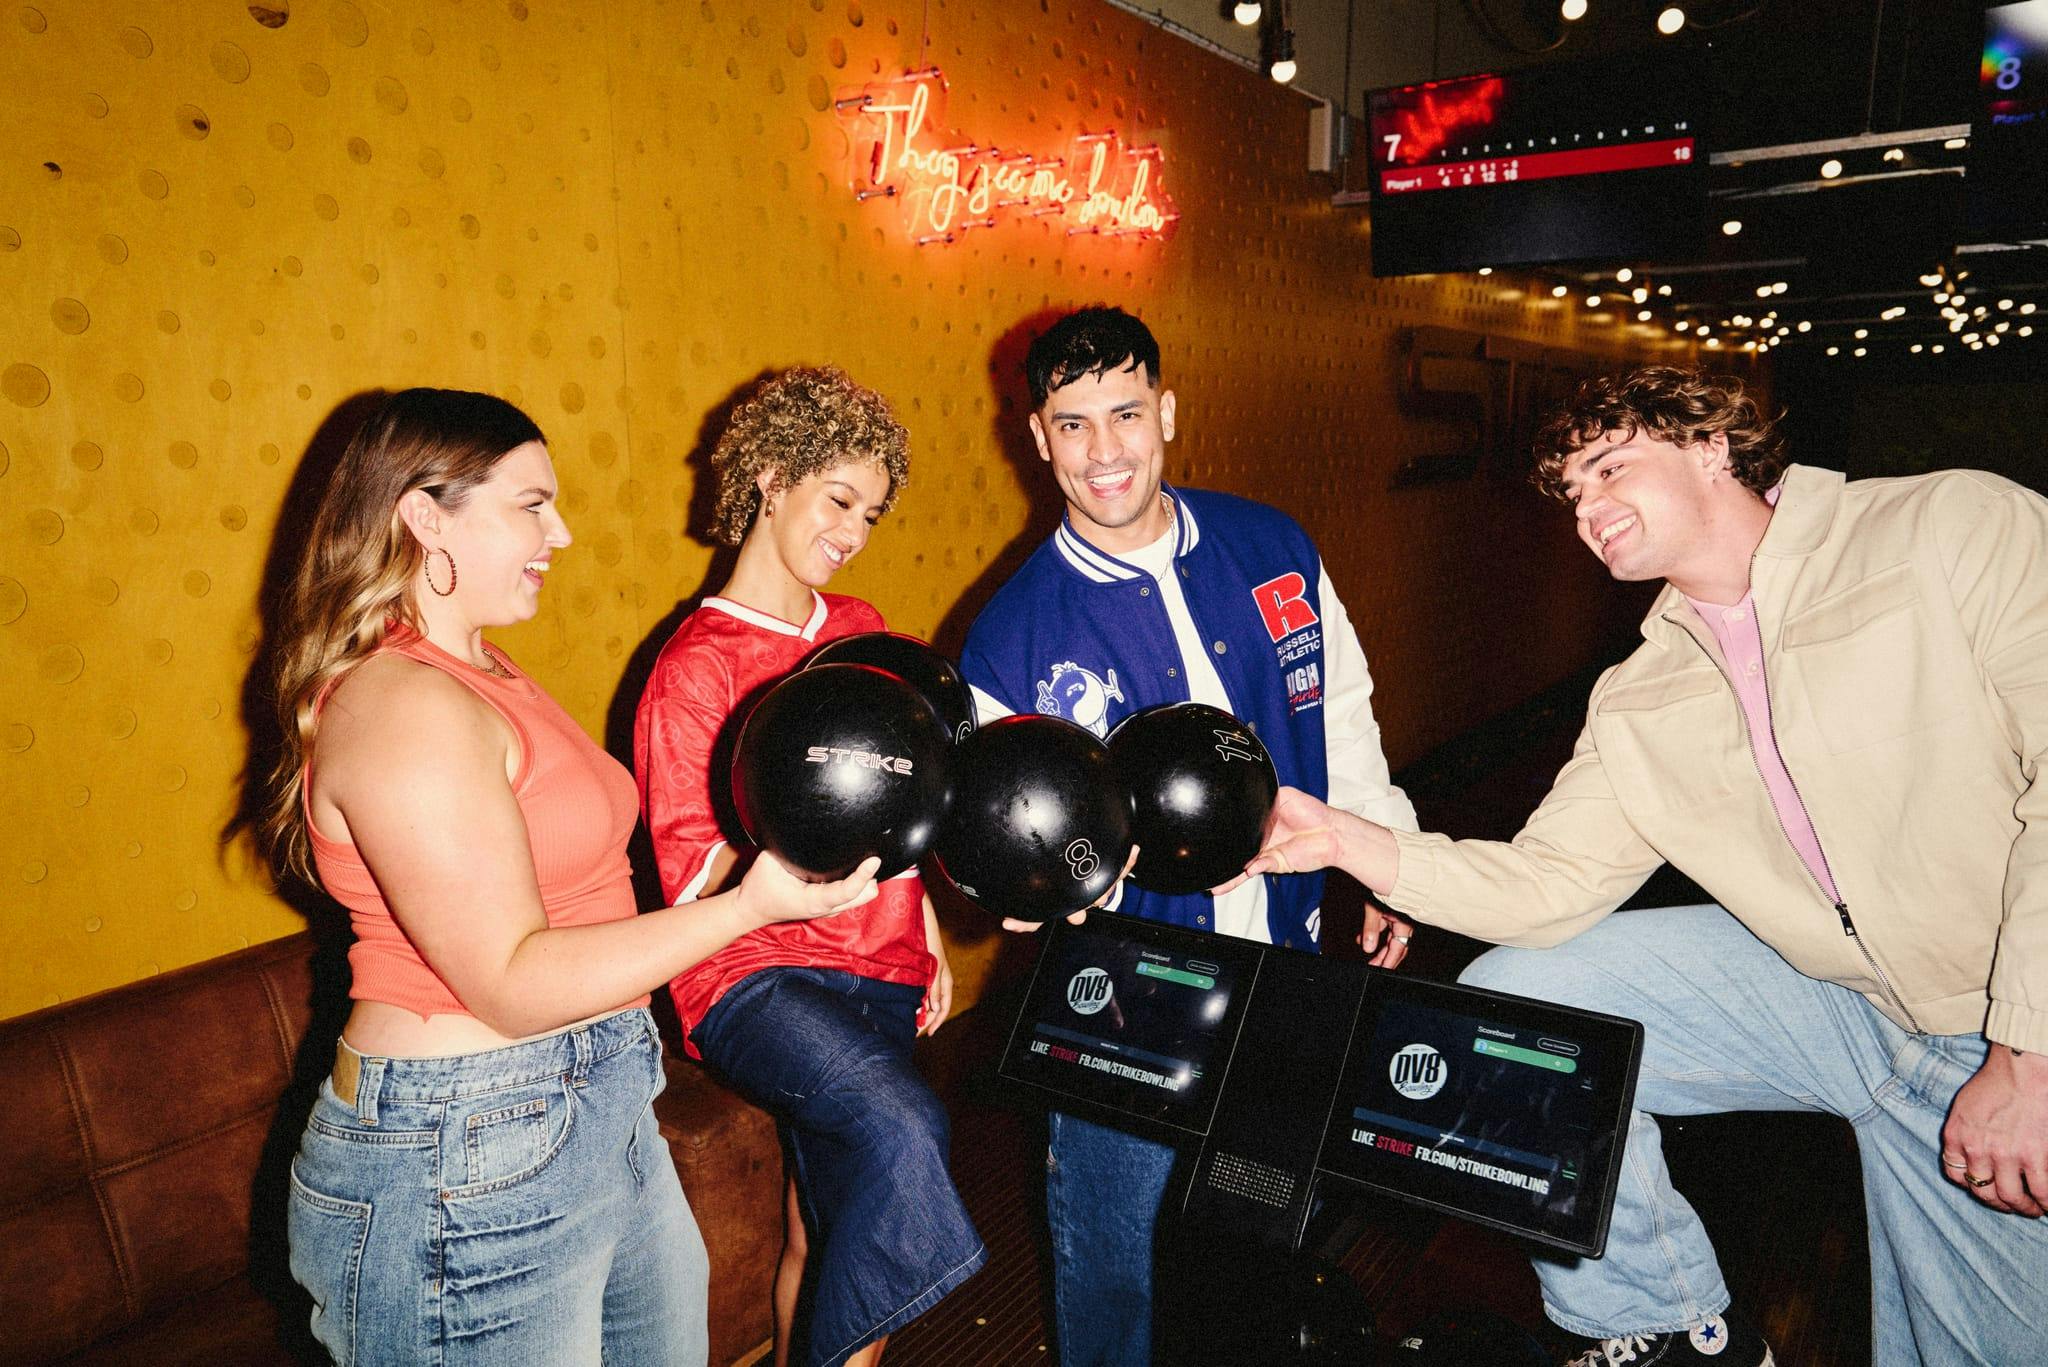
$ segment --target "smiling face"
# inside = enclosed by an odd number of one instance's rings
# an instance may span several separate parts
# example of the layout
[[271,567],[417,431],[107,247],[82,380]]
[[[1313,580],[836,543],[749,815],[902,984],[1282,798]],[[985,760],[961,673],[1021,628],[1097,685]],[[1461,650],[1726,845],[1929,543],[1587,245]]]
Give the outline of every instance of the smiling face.
[[[526,620],[537,613],[540,592],[554,552],[573,540],[556,506],[557,482],[545,445],[530,441],[508,452],[493,468],[490,479],[475,487],[458,509],[440,512],[438,529],[415,528],[424,544],[448,551],[458,569],[455,593],[448,598],[472,627],[500,626]],[[446,587],[447,567],[441,557],[433,556],[425,570],[432,584]],[[421,589],[418,598],[424,604],[438,595]]]
[[1159,496],[1166,443],[1174,437],[1175,395],[1148,383],[1145,369],[1136,363],[1100,374],[1085,374],[1049,391],[1045,403],[1029,419],[1040,456],[1051,464],[1078,533],[1102,549],[1116,555],[1140,548],[1163,536],[1171,520]]
[[1626,581],[1668,579],[1682,589],[1724,569],[1725,547],[1714,534],[1721,503],[1733,481],[1726,477],[1726,439],[1718,436],[1684,447],[1627,429],[1606,433],[1567,459],[1563,473],[1564,492],[1573,504],[1579,538],[1604,562],[1613,578]]
[[774,471],[762,473],[763,515],[755,523],[752,535],[770,536],[780,563],[797,582],[811,589],[822,589],[841,568],[864,548],[889,499],[891,484],[887,470],[876,464],[854,460],[809,476],[785,489],[773,490]]

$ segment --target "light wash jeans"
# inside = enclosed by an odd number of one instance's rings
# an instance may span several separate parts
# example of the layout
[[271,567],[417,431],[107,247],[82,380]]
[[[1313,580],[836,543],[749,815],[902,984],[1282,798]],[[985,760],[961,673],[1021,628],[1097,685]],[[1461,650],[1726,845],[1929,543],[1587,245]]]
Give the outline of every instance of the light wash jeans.
[[[1620,912],[1559,947],[1543,950],[1495,948],[1470,965],[1461,982],[1637,1019],[1647,1032],[1643,1062],[1607,1251],[1601,1260],[1538,1255],[1535,1262],[1549,1316],[1569,1331],[1593,1338],[1679,1330],[1727,1307],[1730,1297],[1712,1247],[1693,1208],[1672,1188],[1653,1115],[1685,1116],[1734,1111],[1819,1111],[1843,1116],[1855,1128],[1870,1230],[1874,1362],[1881,1364],[2028,1364],[2048,1361],[2048,1225],[1984,1207],[1941,1175],[1940,1132],[1955,1094],[1981,1064],[1987,1047],[1981,1036],[1911,1036],[1849,990],[1802,975],[1721,908],[1712,905]],[[1768,1167],[1772,1155],[1759,1151],[1749,1161]]]
[[337,1363],[565,1367],[650,1362],[702,1367],[707,1357],[705,1250],[651,1106],[664,1081],[654,1020],[641,1008],[524,1044],[442,1059],[364,1058],[355,1097],[342,1098],[325,1081],[292,1166],[288,1223],[291,1273],[312,1294],[314,1334]]
[[1060,1367],[1149,1367],[1152,1357],[1157,1219],[1176,1155],[1173,1148],[1057,1111],[1048,1116],[1047,1216],[1054,1261],[1055,1328]]

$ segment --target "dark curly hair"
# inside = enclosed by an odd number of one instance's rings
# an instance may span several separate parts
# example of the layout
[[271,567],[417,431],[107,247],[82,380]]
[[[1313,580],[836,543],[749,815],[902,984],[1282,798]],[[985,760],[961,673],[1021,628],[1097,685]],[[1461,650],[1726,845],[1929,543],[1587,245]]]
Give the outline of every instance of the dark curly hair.
[[1669,366],[1645,366],[1617,374],[1586,379],[1537,431],[1534,438],[1532,482],[1551,496],[1568,500],[1562,476],[1570,458],[1606,434],[1619,431],[1643,434],[1681,446],[1691,446],[1720,433],[1728,442],[1730,469],[1742,484],[1761,496],[1777,483],[1785,467],[1784,438],[1777,424],[1784,414],[1768,414],[1734,377]]
[[909,478],[909,436],[883,395],[859,385],[836,367],[787,369],[764,382],[735,412],[710,457],[718,492],[709,534],[725,545],[738,545],[743,539],[761,502],[758,475],[773,470],[772,490],[786,489],[806,478],[851,462],[877,466],[888,475],[890,486],[884,510],[890,508]]

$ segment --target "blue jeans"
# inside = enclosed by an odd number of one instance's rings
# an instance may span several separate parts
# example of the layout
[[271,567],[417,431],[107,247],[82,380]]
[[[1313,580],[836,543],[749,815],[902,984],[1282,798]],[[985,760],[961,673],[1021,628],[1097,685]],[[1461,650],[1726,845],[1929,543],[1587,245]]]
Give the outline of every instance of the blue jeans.
[[806,1222],[815,1233],[807,1279],[809,1314],[798,1328],[792,1361],[835,1367],[853,1352],[921,1316],[982,1266],[987,1254],[949,1177],[950,1121],[910,1059],[921,986],[889,983],[834,970],[778,966],[753,972],[725,993],[691,1033],[706,1063],[783,1120]]
[[1874,1360],[1881,1364],[2039,1362],[2048,1334],[2048,1223],[1991,1211],[1942,1177],[1939,1136],[1953,1098],[1986,1056],[1982,1036],[1909,1035],[1850,990],[1802,975],[1718,906],[1624,911],[1552,950],[1492,949],[1467,969],[1462,982],[1634,1018],[1646,1026],[1645,1050],[1607,1251],[1602,1259],[1536,1258],[1549,1317],[1570,1331],[1592,1337],[1678,1330],[1724,1309],[1731,1297],[1696,1212],[1671,1186],[1653,1116],[1766,1110],[1831,1112],[1850,1121],[1856,1134],[1870,1229]]
[[631,1010],[542,1039],[468,1055],[433,1058],[364,1058],[354,1097],[340,1097],[324,1082],[291,1169],[288,1227],[291,1271],[314,1301],[313,1332],[337,1363],[535,1364],[705,1363],[707,1257],[650,1104],[664,1085],[658,1036],[648,1011]]
[[1048,1116],[1047,1215],[1054,1261],[1055,1324],[1060,1367],[1148,1367],[1152,1359],[1153,1289],[1157,1216],[1176,1157],[1173,1148],[1055,1111]]

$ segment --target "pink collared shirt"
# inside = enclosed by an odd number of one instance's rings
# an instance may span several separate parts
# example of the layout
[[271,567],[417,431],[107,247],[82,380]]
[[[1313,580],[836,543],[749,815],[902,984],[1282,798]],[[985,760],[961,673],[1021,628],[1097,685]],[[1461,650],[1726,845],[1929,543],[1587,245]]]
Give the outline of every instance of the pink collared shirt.
[[[1686,597],[1688,602],[1720,644],[1729,676],[1746,719],[1753,755],[1781,825],[1798,855],[1833,903],[1841,900],[1826,864],[1812,822],[1798,794],[1775,739],[1763,662],[1763,646],[1752,593],[1747,592],[1735,605],[1721,606]],[[1780,488],[1773,488],[1765,497],[1775,507]]]

